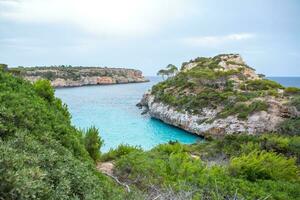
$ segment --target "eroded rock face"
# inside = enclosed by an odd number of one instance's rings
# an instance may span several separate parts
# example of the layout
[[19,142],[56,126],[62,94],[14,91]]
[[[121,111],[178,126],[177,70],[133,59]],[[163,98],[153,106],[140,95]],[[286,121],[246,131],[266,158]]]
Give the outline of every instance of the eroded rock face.
[[112,84],[116,83],[114,79],[113,81],[113,78],[109,77],[97,77],[97,83],[95,84]]
[[[268,111],[260,111],[249,116],[247,120],[241,120],[236,117],[238,116],[229,116],[226,118],[218,118],[217,115],[219,111],[218,109],[211,109],[205,108],[201,114],[197,115],[190,114],[187,112],[179,111],[173,107],[160,102],[156,102],[154,96],[147,92],[143,97],[140,103],[140,106],[147,111],[150,116],[161,120],[166,123],[180,128],[192,133],[202,136],[222,137],[227,134],[241,133],[256,134],[275,131],[278,124],[282,122],[287,117],[300,117],[300,113],[298,112],[292,111],[281,102],[272,99],[266,100],[270,106]],[[284,113],[289,116],[282,116],[282,113]]]
[[98,85],[115,84],[132,83],[147,82],[148,80],[143,76],[141,71],[132,69],[116,68],[87,67],[39,67],[35,68],[23,68],[20,75],[31,82],[34,82],[40,79],[46,79],[50,80],[53,87],[74,87],[88,85]]

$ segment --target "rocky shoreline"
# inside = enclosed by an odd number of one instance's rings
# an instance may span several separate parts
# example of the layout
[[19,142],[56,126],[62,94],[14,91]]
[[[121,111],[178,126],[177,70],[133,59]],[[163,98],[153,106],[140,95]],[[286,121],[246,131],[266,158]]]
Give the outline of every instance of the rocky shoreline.
[[200,115],[194,115],[183,111],[179,111],[175,108],[169,105],[156,101],[154,96],[149,92],[144,95],[140,103],[136,104],[139,108],[143,109],[142,114],[148,114],[152,117],[160,120],[168,124],[182,129],[186,131],[200,136],[217,138],[226,134],[237,134],[239,133],[256,134],[267,132],[274,132],[279,124],[285,120],[286,118],[291,116],[296,117],[300,117],[300,112],[293,107],[285,107],[282,103],[274,99],[267,100],[271,107],[266,111],[261,111],[253,114],[246,120],[240,120],[235,116],[229,116],[225,119],[217,118],[218,109],[213,109],[205,108]]
[[40,79],[47,79],[51,81],[51,85],[56,88],[69,87],[76,87],[94,85],[109,85],[116,84],[139,83],[148,82],[149,80],[145,78],[140,70],[120,68],[94,67],[33,67],[31,68],[10,68],[11,72],[22,77],[30,82],[34,82]]
[[[289,97],[284,97],[284,92],[282,89],[278,89],[278,96],[269,95],[253,98],[252,102],[257,101],[264,102],[267,107],[265,110],[260,110],[250,113],[246,117],[242,119],[238,117],[238,114],[230,114],[225,117],[220,117],[220,113],[224,112],[224,105],[221,104],[216,107],[204,107],[200,109],[201,111],[197,113],[189,112],[161,101],[155,96],[155,92],[152,90],[144,94],[142,100],[136,105],[140,108],[143,109],[142,114],[148,114],[152,117],[160,120],[164,122],[200,136],[217,138],[229,134],[238,134],[243,133],[253,135],[269,132],[276,132],[279,125],[287,119],[296,118],[300,118],[300,112],[296,107],[288,105]],[[246,69],[248,80],[262,80],[259,76],[254,73],[254,70],[248,68]],[[241,58],[241,57],[234,55],[239,62],[238,66],[230,65],[230,70],[235,68],[239,69],[244,63]],[[232,80],[236,80],[239,85],[243,84],[243,81],[237,79],[237,77],[231,76]],[[226,65],[224,61],[221,61],[219,65],[226,69]],[[244,104],[250,106],[251,102],[249,101]],[[193,63],[188,63],[187,66],[193,65]],[[169,88],[165,88],[165,92],[169,90]],[[230,60],[233,56],[228,56]],[[182,69],[189,70],[183,67]]]

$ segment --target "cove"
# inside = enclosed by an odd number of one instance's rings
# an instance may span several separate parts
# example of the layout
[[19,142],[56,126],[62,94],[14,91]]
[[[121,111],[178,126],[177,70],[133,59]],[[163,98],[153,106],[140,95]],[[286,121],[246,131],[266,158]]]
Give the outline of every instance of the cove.
[[89,86],[70,88],[62,88],[56,89],[55,95],[68,105],[68,108],[72,116],[72,122],[76,127],[84,129],[94,125],[99,129],[101,136],[104,140],[104,145],[100,151],[107,152],[110,148],[115,148],[120,144],[127,144],[135,146],[140,146],[146,150],[150,149],[155,146],[162,143],[166,143],[170,141],[178,141],[182,143],[189,144],[204,140],[200,137],[192,134],[154,119],[146,115],[141,115],[141,111],[135,106],[139,101],[144,93],[161,79],[157,77],[147,77],[151,81],[146,83],[128,84]]

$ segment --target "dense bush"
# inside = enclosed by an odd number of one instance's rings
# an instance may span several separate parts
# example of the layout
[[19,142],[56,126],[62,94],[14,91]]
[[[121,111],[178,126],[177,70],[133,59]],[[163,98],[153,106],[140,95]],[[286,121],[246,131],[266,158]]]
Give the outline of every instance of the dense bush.
[[63,147],[49,136],[42,136],[39,140],[27,133],[18,133],[17,136],[6,141],[1,140],[0,145],[0,199],[12,199],[107,199],[111,197],[113,199],[121,199],[122,193],[121,189],[114,189],[115,185],[107,178],[95,171],[93,166],[88,162],[83,162],[74,158],[71,152]]
[[0,71],[3,71],[1,72],[6,71],[8,70],[8,65],[6,64],[0,64]]
[[235,157],[231,159],[229,169],[230,173],[234,176],[245,178],[251,181],[254,181],[258,179],[286,180],[288,181],[298,179],[298,171],[297,167],[295,163],[295,159],[287,159],[284,157],[271,152],[259,151],[255,150],[250,153],[243,155],[239,157]]
[[230,105],[226,106],[224,110],[221,112],[219,116],[222,117],[227,117],[230,115],[238,115],[236,116],[240,119],[247,119],[249,115],[250,115],[256,112],[263,111],[267,111],[268,107],[268,104],[262,101],[254,101],[249,105],[248,105],[244,103],[236,103],[236,104],[232,106]]
[[85,147],[90,156],[95,162],[99,160],[100,156],[100,149],[103,143],[103,141],[100,137],[99,135],[99,131],[96,127],[92,126],[93,127],[88,128],[85,133],[84,140]]
[[294,96],[290,102],[289,105],[291,106],[295,106],[298,111],[300,111],[300,96]]
[[300,95],[300,88],[294,87],[288,87],[284,89],[285,94],[289,95],[293,95],[297,94]]
[[128,154],[134,152],[139,152],[143,150],[139,147],[134,147],[124,144],[120,144],[116,149],[112,149],[108,152],[102,155],[101,157],[101,161],[108,161],[113,160],[120,157]]
[[83,133],[73,127],[70,123],[70,115],[67,110],[60,100],[54,97],[54,92],[48,81],[39,81],[34,85],[19,78],[16,78],[7,73],[0,72],[0,199],[107,199],[123,199],[127,198],[122,188],[117,187],[112,181],[95,171],[95,166],[84,146]]
[[54,96],[54,90],[51,85],[50,81],[42,79],[37,81],[34,84],[34,88],[38,95],[39,95],[44,98],[50,102],[52,102],[53,101],[55,97]]
[[259,79],[257,80],[252,80],[246,81],[246,83],[240,87],[243,89],[246,90],[262,90],[279,89],[283,89],[284,87],[278,83],[274,81],[266,79]]
[[300,135],[300,119],[298,118],[294,118],[296,119],[287,119],[280,124],[279,127],[279,132],[283,134],[290,135]]

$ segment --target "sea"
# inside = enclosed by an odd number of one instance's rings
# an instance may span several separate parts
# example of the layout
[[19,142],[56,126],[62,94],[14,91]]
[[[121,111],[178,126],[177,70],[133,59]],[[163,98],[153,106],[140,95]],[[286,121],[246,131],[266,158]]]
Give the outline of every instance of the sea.
[[[117,147],[119,144],[126,144],[134,146],[138,146],[146,150],[148,150],[159,144],[166,143],[170,141],[178,141],[185,144],[190,144],[198,142],[204,142],[203,138],[180,129],[166,124],[159,120],[154,119],[147,115],[141,115],[141,110],[135,106],[140,100],[145,92],[151,88],[155,84],[161,81],[161,77],[147,77],[151,82],[113,85],[106,85],[88,86],[69,88],[62,88],[56,89],[55,95],[60,98],[66,103],[72,116],[72,122],[75,127],[82,129],[86,129],[89,127],[94,126],[98,128],[102,139],[104,140],[104,144],[100,151],[106,152]],[[267,77],[278,82],[285,86],[294,87],[300,87],[300,77]]]

